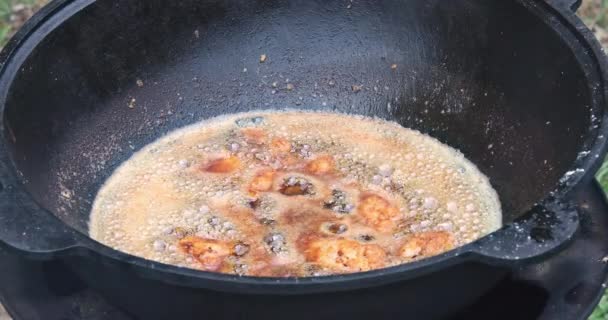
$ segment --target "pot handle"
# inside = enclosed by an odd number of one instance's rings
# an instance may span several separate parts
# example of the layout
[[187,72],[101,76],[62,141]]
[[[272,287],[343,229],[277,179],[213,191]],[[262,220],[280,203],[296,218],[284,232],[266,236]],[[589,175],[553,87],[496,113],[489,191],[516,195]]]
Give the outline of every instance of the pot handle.
[[17,182],[11,178],[0,177],[0,244],[8,249],[17,250],[21,254],[34,259],[47,260],[54,259],[60,255],[68,254],[72,249],[80,247],[79,242],[84,236],[68,226],[56,217],[25,196],[20,183],[9,184],[6,180]]
[[482,263],[496,266],[515,267],[532,263],[542,260],[549,256],[558,252],[572,241],[579,230],[580,220],[578,207],[575,201],[566,201],[560,202],[553,200],[549,200],[542,204],[536,206],[521,218],[497,231],[469,245],[469,251],[473,253],[474,259]]
[[546,0],[546,1],[554,6],[557,6],[571,9],[575,13],[581,5],[583,1],[584,0]]

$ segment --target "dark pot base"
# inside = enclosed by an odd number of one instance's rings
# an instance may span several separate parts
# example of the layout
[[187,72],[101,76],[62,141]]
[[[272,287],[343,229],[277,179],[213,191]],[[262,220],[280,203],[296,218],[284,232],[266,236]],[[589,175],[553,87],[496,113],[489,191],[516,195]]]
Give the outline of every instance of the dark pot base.
[[119,266],[112,268],[90,264],[88,259],[69,262],[74,269],[90,286],[95,288],[116,305],[142,319],[196,319],[203,315],[212,319],[248,319],[252,316],[268,319],[310,319],[313,314],[315,319],[334,319],[338,318],[359,319],[384,319],[408,317],[415,319],[433,319],[452,314],[475,301],[483,294],[492,288],[506,273],[506,271],[473,263],[468,263],[452,267],[441,272],[407,281],[366,289],[322,294],[285,296],[232,294],[163,284],[153,280],[144,279]]

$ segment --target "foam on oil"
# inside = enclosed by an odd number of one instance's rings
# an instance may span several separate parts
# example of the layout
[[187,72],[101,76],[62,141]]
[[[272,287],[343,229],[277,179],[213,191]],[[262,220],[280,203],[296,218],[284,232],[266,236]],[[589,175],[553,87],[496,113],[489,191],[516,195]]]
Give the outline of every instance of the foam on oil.
[[[404,128],[395,123],[366,117],[331,113],[295,111],[270,111],[229,115],[207,120],[175,131],[145,147],[120,166],[101,188],[93,205],[90,223],[90,235],[95,239],[118,250],[160,262],[204,270],[261,276],[303,276],[360,271],[412,261],[444,250],[432,250],[437,242],[432,237],[439,234],[448,235],[453,243],[449,248],[466,244],[501,227],[501,210],[497,195],[484,175],[458,151],[420,132]],[[319,252],[335,257],[336,265],[328,264],[314,255]],[[268,180],[259,188],[256,176]],[[318,164],[319,159],[328,159],[329,170],[325,170],[326,163]],[[381,199],[368,205],[369,199]],[[372,259],[371,252],[381,252]]]

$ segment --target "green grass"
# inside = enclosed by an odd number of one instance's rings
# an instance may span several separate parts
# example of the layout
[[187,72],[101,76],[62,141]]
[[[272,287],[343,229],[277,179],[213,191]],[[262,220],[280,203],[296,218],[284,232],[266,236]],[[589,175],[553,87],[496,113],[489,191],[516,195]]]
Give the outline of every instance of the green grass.
[[13,12],[13,7],[18,4],[22,4],[28,6],[32,6],[43,2],[39,0],[0,0],[0,47],[3,47],[6,43],[8,41],[9,37],[14,30],[14,25],[11,21],[11,16]]
[[[602,299],[600,303],[589,319],[590,320],[608,320],[608,293],[606,293]],[[608,162],[606,160],[598,172],[596,176],[604,191],[608,193]]]
[[600,303],[596,309],[590,317],[589,320],[604,320],[608,319],[608,295],[604,295]]
[[[583,0],[583,6],[578,10],[578,14],[585,23],[596,32],[596,35],[604,47],[608,47],[608,39],[607,35],[608,25],[608,0]],[[596,309],[590,317],[589,320],[608,320],[608,292],[607,292]],[[604,191],[608,193],[608,161],[603,164],[597,174],[597,179],[600,183]]]
[[587,25],[591,27],[598,26],[605,29],[608,25],[608,0],[584,0],[584,6],[580,9],[579,14],[583,20]]
[[596,177],[603,189],[608,193],[608,161],[605,161],[602,166],[599,170],[596,175]]

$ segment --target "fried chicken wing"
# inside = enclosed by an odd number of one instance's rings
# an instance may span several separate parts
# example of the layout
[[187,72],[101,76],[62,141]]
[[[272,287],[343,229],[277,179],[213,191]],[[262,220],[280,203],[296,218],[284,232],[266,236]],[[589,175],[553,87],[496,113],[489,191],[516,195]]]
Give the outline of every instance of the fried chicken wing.
[[360,200],[360,202],[357,208],[357,212],[363,219],[366,224],[380,231],[387,232],[395,228],[396,224],[395,221],[398,217],[400,211],[387,200],[377,195],[364,195]]
[[335,170],[335,164],[334,159],[330,156],[321,156],[309,162],[306,166],[306,171],[311,174],[316,175],[322,175],[330,173]]
[[408,237],[405,243],[401,248],[399,252],[401,257],[411,259],[430,256],[437,255],[450,250],[454,248],[455,244],[454,237],[450,233],[443,231],[431,231],[429,232],[425,232],[414,234]]
[[241,166],[241,162],[238,157],[230,156],[230,157],[218,159],[212,161],[203,166],[203,170],[207,172],[214,173],[230,173],[236,170]]
[[272,188],[275,175],[275,171],[266,170],[268,171],[263,171],[258,173],[252,180],[249,187],[249,191],[253,193],[260,192],[270,191]]
[[179,241],[179,248],[184,252],[188,254],[201,263],[203,270],[210,271],[218,271],[222,266],[226,258],[234,253],[234,244],[229,242],[220,241],[211,239],[207,239],[195,236],[187,236]]
[[354,240],[340,239],[320,239],[310,242],[305,251],[307,261],[315,263],[325,268],[338,272],[351,272],[368,271],[372,269],[380,268],[385,265],[386,257],[386,253],[380,246],[372,244],[362,244]]

